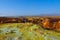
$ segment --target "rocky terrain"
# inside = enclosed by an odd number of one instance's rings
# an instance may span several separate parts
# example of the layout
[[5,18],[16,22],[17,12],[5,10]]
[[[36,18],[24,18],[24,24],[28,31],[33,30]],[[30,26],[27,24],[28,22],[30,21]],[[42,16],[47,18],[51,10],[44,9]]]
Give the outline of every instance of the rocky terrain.
[[36,17],[30,16],[28,17],[16,17],[18,18],[10,17],[0,17],[0,24],[5,23],[24,23],[29,22],[40,25],[42,28],[50,30],[60,31],[60,17],[58,16],[59,17],[55,16],[46,16],[44,17],[45,16],[41,17],[34,16]]
[[44,17],[45,16],[41,17],[34,16],[36,17],[29,16],[31,17],[0,17],[0,40],[60,40],[60,18],[58,17],[54,17],[46,16]]

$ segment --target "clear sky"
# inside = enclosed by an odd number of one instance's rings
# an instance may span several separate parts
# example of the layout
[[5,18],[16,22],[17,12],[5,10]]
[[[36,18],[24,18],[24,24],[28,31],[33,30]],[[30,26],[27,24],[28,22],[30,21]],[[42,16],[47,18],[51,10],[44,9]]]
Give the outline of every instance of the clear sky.
[[27,16],[31,15],[35,16],[33,15],[60,15],[60,0],[0,0],[0,16],[22,16],[26,15],[24,16],[28,15]]

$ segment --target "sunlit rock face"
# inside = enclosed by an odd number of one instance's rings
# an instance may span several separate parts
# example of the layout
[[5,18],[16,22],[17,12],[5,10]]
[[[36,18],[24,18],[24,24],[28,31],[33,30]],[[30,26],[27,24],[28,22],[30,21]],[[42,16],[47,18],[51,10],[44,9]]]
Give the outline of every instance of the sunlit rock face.
[[51,31],[51,29],[56,31],[60,31],[60,19],[58,18],[45,18],[41,21],[43,22],[41,23],[43,28],[50,29]]
[[46,30],[41,27],[41,26],[31,23],[7,23],[5,24],[1,24],[0,27],[0,40],[60,40],[60,33],[50,30]]

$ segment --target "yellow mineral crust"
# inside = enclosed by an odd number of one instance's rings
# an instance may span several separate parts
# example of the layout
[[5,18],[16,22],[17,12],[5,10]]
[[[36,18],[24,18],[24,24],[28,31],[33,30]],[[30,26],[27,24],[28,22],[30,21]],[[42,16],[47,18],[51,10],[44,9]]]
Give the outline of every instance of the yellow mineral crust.
[[60,33],[50,30],[46,30],[41,27],[41,26],[31,23],[7,23],[5,24],[1,24],[0,27],[0,40],[59,40],[60,39],[60,35],[59,37]]

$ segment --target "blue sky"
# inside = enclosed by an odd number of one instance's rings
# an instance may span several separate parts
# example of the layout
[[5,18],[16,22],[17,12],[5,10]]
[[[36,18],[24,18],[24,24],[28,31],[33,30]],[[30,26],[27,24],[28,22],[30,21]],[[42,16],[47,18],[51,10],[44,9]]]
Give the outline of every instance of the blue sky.
[[40,15],[60,15],[60,0],[0,0],[0,16],[27,16],[25,15],[29,16]]

